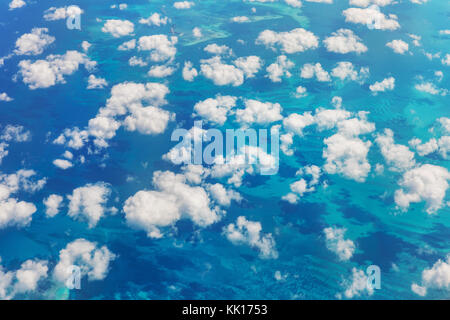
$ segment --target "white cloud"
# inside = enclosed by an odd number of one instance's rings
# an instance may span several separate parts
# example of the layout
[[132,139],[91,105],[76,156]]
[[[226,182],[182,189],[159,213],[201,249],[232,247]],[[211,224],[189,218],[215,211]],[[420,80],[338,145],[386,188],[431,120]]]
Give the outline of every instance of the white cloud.
[[59,210],[63,200],[62,196],[55,194],[53,194],[48,197],[43,202],[47,210],[45,212],[47,217],[52,217],[56,216],[59,212]]
[[227,207],[231,205],[231,200],[239,201],[242,199],[240,195],[240,194],[233,190],[229,189],[228,190],[222,185],[218,183],[216,183],[216,184],[208,186],[208,191],[209,191],[212,198],[215,202],[222,206],[226,206]]
[[236,110],[236,119],[239,123],[248,124],[266,124],[284,119],[281,114],[282,109],[279,103],[262,102],[255,100],[249,99],[245,101],[245,109],[240,109]]
[[345,21],[357,24],[362,24],[367,25],[367,27],[371,29],[388,30],[395,30],[401,27],[400,26],[397,20],[397,16],[391,14],[387,17],[382,13],[377,5],[371,5],[370,7],[362,9],[363,8],[350,8],[343,11],[343,15],[345,16]]
[[79,7],[75,5],[71,5],[71,6],[56,8],[58,7],[52,7],[46,10],[44,14],[44,19],[48,21],[62,20],[67,18],[70,17],[81,15],[84,11]]
[[303,178],[291,184],[290,183],[290,188],[291,192],[288,194],[282,197],[282,199],[287,201],[292,204],[296,204],[304,194],[315,191],[315,186],[319,181],[319,179],[321,174],[321,170],[318,166],[313,165],[307,166],[299,170],[295,175],[309,175],[313,178],[308,182]]
[[87,89],[101,89],[105,88],[108,84],[106,80],[103,78],[98,78],[91,74],[88,79],[88,84]]
[[239,86],[243,84],[244,80],[244,72],[240,69],[232,65],[224,64],[219,56],[216,56],[212,58],[205,60],[201,60],[201,74],[207,78],[212,80],[215,85],[223,86],[226,85]]
[[401,40],[392,40],[392,41],[387,43],[386,46],[392,48],[394,52],[399,54],[403,54],[409,50],[409,44]]
[[138,66],[143,67],[148,65],[148,63],[141,58],[139,58],[135,56],[134,56],[130,58],[128,62],[130,66]]
[[417,84],[415,85],[415,89],[419,91],[428,93],[433,95],[437,95],[446,96],[448,92],[448,90],[439,88],[437,86],[430,82],[423,82],[419,84]]
[[85,53],[87,52],[92,45],[92,44],[87,41],[83,41],[81,45],[82,48]]
[[261,223],[247,220],[243,215],[237,218],[236,224],[230,224],[224,228],[224,233],[228,240],[237,245],[245,244],[257,249],[261,258],[270,259],[276,259],[278,255],[275,242],[271,234],[261,234],[262,228]]
[[232,22],[243,23],[248,22],[251,20],[246,16],[236,16],[231,19]]
[[287,117],[283,119],[283,125],[285,129],[296,134],[300,136],[303,136],[303,129],[308,126],[312,125],[314,122],[314,118],[311,114],[310,112],[307,112],[302,115],[294,113],[291,114]]
[[261,69],[263,62],[258,56],[249,56],[245,57],[241,57],[235,60],[234,59],[234,64],[240,69],[243,71],[246,78],[250,78],[254,77],[257,72]]
[[88,138],[88,132],[85,130],[80,130],[79,128],[75,127],[72,129],[65,129],[62,134],[57,137],[53,142],[54,144],[65,145],[73,149],[77,150],[83,147]]
[[188,61],[186,61],[183,68],[182,73],[183,79],[187,81],[191,82],[198,76],[198,72],[197,69],[194,68],[192,62]]
[[395,203],[403,210],[407,210],[410,204],[425,201],[427,213],[432,214],[439,210],[441,208],[447,206],[444,202],[445,197],[448,186],[448,181],[450,178],[450,174],[446,168],[428,164],[426,164],[405,172],[399,184],[402,189],[397,190],[395,193]]
[[426,296],[428,289],[443,290],[450,291],[450,255],[448,255],[445,261],[440,259],[429,269],[424,269],[422,272],[422,282],[421,286],[417,284],[413,283],[411,287],[412,291],[421,296]]
[[344,237],[346,229],[342,228],[332,227],[328,227],[323,230],[326,238],[326,244],[328,249],[333,252],[338,256],[341,261],[345,261],[350,259],[352,257],[355,250],[355,245],[353,241],[349,239],[345,239]]
[[84,54],[77,51],[68,51],[63,55],[48,55],[45,60],[39,60],[32,62],[29,60],[23,60],[19,62],[19,74],[23,77],[23,82],[28,85],[30,89],[47,88],[55,85],[58,83],[65,83],[65,79],[64,76],[71,74],[78,70],[80,64],[82,64],[89,70],[93,68],[96,64],[96,62],[92,61]]
[[37,55],[42,53],[46,47],[47,47],[55,41],[55,37],[48,35],[48,28],[33,28],[31,33],[24,34],[16,40],[14,53],[18,55]]
[[88,184],[83,187],[80,187],[73,190],[72,194],[67,196],[69,203],[69,208],[68,215],[73,218],[87,220],[90,228],[95,227],[98,222],[104,215],[106,210],[105,206],[111,191],[108,185],[102,182],[94,184]]
[[354,81],[361,81],[368,77],[369,73],[369,69],[366,67],[360,68],[359,72],[355,69],[352,63],[347,61],[342,61],[344,62],[339,62],[336,67],[332,69],[331,75],[338,78],[342,80],[344,80],[348,79]]
[[331,79],[328,72],[323,69],[320,63],[312,64],[307,63],[309,64],[304,64],[301,70],[300,75],[302,78],[310,79],[314,77],[315,76],[318,81],[322,82],[326,82],[331,81]]
[[268,74],[269,79],[273,82],[281,82],[281,78],[283,75],[287,77],[291,77],[291,73],[289,71],[293,66],[294,68],[294,63],[288,59],[285,55],[280,55],[282,56],[278,56],[276,62],[273,63],[266,68],[266,70]]
[[118,48],[118,50],[122,51],[126,51],[130,50],[135,49],[136,45],[136,39],[132,39],[132,40],[127,41],[121,44]]
[[388,91],[386,90],[390,91],[394,89],[395,87],[395,78],[391,77],[383,79],[381,82],[376,82],[373,84],[369,86],[370,91],[375,92],[373,93]]
[[124,123],[125,126],[128,131],[136,131],[136,130],[142,134],[152,135],[153,134],[160,134],[164,132],[167,127],[169,121],[174,120],[174,114],[162,109],[151,106],[146,107],[140,107],[132,110],[130,115],[125,118]]
[[140,191],[126,200],[123,208],[127,222],[132,227],[146,231],[148,236],[154,238],[159,238],[163,236],[160,228],[171,226],[181,219],[189,219],[196,225],[202,227],[206,227],[220,220],[221,216],[221,212],[216,206],[215,208],[207,192],[202,186],[190,186],[187,182],[186,176],[168,171],[163,172],[158,171],[153,174],[153,184],[156,190],[152,191]]
[[10,97],[9,97],[7,93],[3,92],[4,93],[0,93],[0,101],[9,102],[14,100]]
[[54,165],[59,168],[63,170],[65,170],[71,168],[73,166],[72,162],[69,161],[65,159],[55,159],[53,162]]
[[313,33],[302,28],[298,28],[292,30],[288,32],[277,32],[270,30],[265,30],[261,32],[256,40],[255,44],[262,44],[275,50],[276,46],[281,47],[281,51],[285,53],[290,54],[299,52],[303,52],[307,50],[317,48],[319,44],[318,39]]
[[[346,298],[350,299],[354,297],[358,297],[364,294],[369,295],[369,296],[373,295],[374,291],[372,287],[368,285],[368,278],[365,272],[356,268],[352,268],[352,277],[341,284],[346,287],[344,293],[343,293]],[[340,298],[341,294],[336,295]]]
[[450,54],[446,54],[444,58],[441,61],[443,65],[450,66]]
[[6,141],[23,142],[30,141],[31,139],[31,133],[22,126],[18,125],[17,126],[11,125],[7,125],[3,130],[2,135],[1,133],[0,139]]
[[138,45],[138,49],[141,51],[151,51],[150,55],[150,59],[155,62],[160,62],[168,60],[173,60],[176,54],[177,50],[175,45],[178,41],[177,37],[173,36],[169,38],[166,35],[160,34],[159,35],[145,36],[139,38]]
[[194,6],[195,5],[194,2],[188,1],[178,1],[173,4],[173,7],[177,9],[188,9]]
[[285,0],[285,3],[295,8],[301,8],[302,6],[302,2],[299,0]]
[[341,53],[344,54],[352,52],[361,53],[365,52],[369,49],[360,41],[361,39],[353,33],[353,31],[349,29],[340,29],[337,31],[332,33],[332,35],[323,40],[326,47],[329,52]]
[[228,46],[224,45],[220,45],[220,46],[215,43],[207,45],[204,49],[204,51],[215,55],[232,55],[233,52],[232,51]]
[[22,0],[12,0],[9,4],[9,10],[13,10],[24,6],[26,5],[26,2]]
[[414,153],[410,151],[408,147],[400,144],[395,144],[394,139],[394,135],[393,131],[389,129],[385,129],[384,134],[378,134],[375,141],[377,143],[386,162],[390,167],[391,170],[396,171],[402,171],[407,170],[411,168],[415,165]]
[[196,27],[194,29],[193,27],[192,33],[195,38],[199,38],[202,37],[202,33],[200,28]]
[[109,270],[109,264],[117,257],[105,246],[98,248],[96,243],[90,242],[84,239],[78,239],[68,244],[59,253],[59,260],[53,271],[53,277],[57,282],[66,283],[72,274],[72,266],[75,265],[81,268],[81,276],[87,276],[89,281],[102,280],[106,277]]
[[232,96],[224,96],[218,95],[214,98],[209,98],[205,100],[199,102],[195,104],[194,109],[194,114],[192,115],[197,115],[210,122],[222,125],[227,121],[227,117],[232,108],[236,106],[236,102],[237,98]]
[[150,77],[163,78],[167,77],[171,75],[175,72],[175,68],[169,66],[163,65],[154,65],[156,66],[152,66],[149,71],[148,74]]
[[390,4],[394,3],[395,0],[350,0],[349,3],[349,5],[361,7],[367,7],[372,4],[382,7]]
[[153,25],[156,26],[166,25],[168,21],[168,19],[167,17],[163,17],[158,13],[153,13],[152,15],[145,19],[146,18],[141,18],[139,21],[140,24],[145,24],[151,26]]
[[105,33],[110,33],[113,37],[118,38],[123,36],[127,36],[133,33],[134,31],[134,24],[131,22],[127,20],[110,19],[112,20],[107,20],[101,30]]
[[295,94],[296,98],[301,98],[306,96],[307,94],[307,89],[305,87],[299,86],[296,89],[296,90]]

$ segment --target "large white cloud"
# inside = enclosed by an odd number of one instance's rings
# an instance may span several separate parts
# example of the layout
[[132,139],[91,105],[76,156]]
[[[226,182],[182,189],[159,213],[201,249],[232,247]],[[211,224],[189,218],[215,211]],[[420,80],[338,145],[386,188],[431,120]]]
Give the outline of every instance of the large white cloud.
[[64,284],[71,278],[73,270],[72,266],[76,266],[80,267],[82,276],[87,276],[89,281],[102,280],[106,277],[109,270],[109,264],[117,257],[106,246],[98,247],[96,243],[88,241],[84,239],[78,239],[70,243],[59,252],[59,260],[53,271],[53,278],[57,281]]
[[300,52],[303,52],[310,49],[314,49],[318,47],[319,43],[318,39],[313,33],[302,28],[298,28],[287,32],[277,32],[270,30],[265,30],[261,32],[256,40],[256,44],[262,44],[275,50],[276,47],[279,46],[282,52],[289,54]]
[[401,209],[406,210],[408,209],[411,203],[425,202],[426,211],[431,215],[443,207],[447,206],[444,200],[448,186],[449,188],[448,181],[450,178],[450,174],[446,168],[429,164],[425,164],[405,172],[399,184],[401,188],[395,192],[395,202]]
[[409,44],[401,40],[393,40],[387,43],[386,42],[386,46],[391,48],[394,52],[399,54],[403,54],[409,50]]
[[219,55],[212,58],[205,60],[201,60],[201,74],[207,78],[212,80],[215,85],[222,86],[226,85],[239,86],[243,84],[244,80],[244,72],[240,69],[232,65],[227,64],[223,63]]
[[422,280],[420,285],[413,283],[411,287],[412,291],[421,296],[426,296],[428,289],[443,290],[450,291],[450,255],[448,255],[446,259],[443,260],[439,259],[432,267],[428,269],[424,269],[421,276]]
[[76,51],[68,51],[63,55],[48,55],[45,60],[38,60],[34,62],[27,60],[23,60],[19,62],[19,73],[22,77],[24,83],[28,85],[30,89],[45,88],[51,87],[58,83],[65,83],[65,76],[73,74],[74,72],[78,70],[80,64],[82,64],[89,70],[96,66],[96,62],[92,61],[83,53]]
[[313,64],[308,63],[303,65],[301,69],[300,76],[301,78],[310,79],[314,77],[319,81],[322,82],[326,82],[331,81],[331,79],[328,72],[321,67],[323,66],[319,63]]
[[369,73],[369,68],[365,67],[360,68],[359,72],[357,71],[352,63],[347,61],[338,62],[338,63],[336,67],[332,69],[331,76],[336,77],[342,80],[344,80],[348,79],[354,81],[362,81],[366,79],[368,77]]
[[14,52],[19,55],[37,55],[42,53],[46,47],[47,47],[55,41],[55,37],[48,35],[48,28],[33,28],[31,33],[27,33],[23,35],[17,39],[15,44],[16,48]]
[[276,62],[273,63],[269,65],[266,69],[267,70],[269,79],[273,82],[281,82],[281,78],[282,76],[291,77],[291,73],[289,71],[293,66],[294,68],[294,63],[288,59],[285,55],[280,55],[282,56],[278,56]]
[[112,20],[107,20],[101,30],[105,33],[110,33],[113,37],[118,38],[124,36],[131,35],[134,31],[134,24],[131,22],[127,20],[110,19]]
[[248,56],[246,57],[241,57],[235,60],[234,63],[237,67],[243,71],[246,78],[251,78],[261,69],[263,62],[258,56]]
[[332,52],[345,54],[351,52],[362,53],[368,50],[366,46],[361,42],[359,37],[355,35],[353,31],[349,29],[340,29],[337,31],[332,33],[332,35],[323,40],[324,43],[328,51]]
[[401,27],[397,20],[397,16],[391,14],[387,17],[382,13],[377,5],[373,5],[367,8],[350,8],[343,11],[343,15],[345,16],[345,21],[348,22],[367,25],[367,27],[372,29],[387,30],[395,30]]
[[52,217],[56,216],[59,212],[59,210],[63,201],[63,197],[59,195],[55,194],[52,194],[43,201],[44,204],[46,208],[46,212],[45,212],[47,217]]
[[94,184],[88,184],[82,187],[77,188],[73,190],[72,194],[67,196],[69,203],[68,215],[72,218],[86,220],[88,223],[90,228],[95,227],[99,220],[104,216],[106,211],[107,211],[106,204],[110,195],[111,191],[108,185],[102,182]]
[[232,108],[236,106],[236,102],[237,98],[232,96],[224,96],[218,95],[214,98],[209,98],[205,100],[199,102],[194,105],[194,114],[201,117],[206,120],[216,124],[223,125],[227,121],[227,117]]
[[138,50],[143,51],[150,51],[150,59],[155,62],[160,62],[174,59],[177,51],[175,45],[178,41],[177,37],[173,36],[169,38],[167,35],[159,34],[160,35],[144,36],[139,38],[138,43]]
[[261,223],[247,220],[243,215],[237,218],[236,223],[227,225],[224,229],[224,233],[228,240],[235,244],[244,244],[248,245],[253,248],[257,249],[261,258],[270,259],[268,258],[276,259],[278,255],[275,242],[271,234],[261,234],[262,228]]
[[277,103],[263,102],[251,99],[247,99],[249,100],[245,100],[245,108],[236,110],[236,118],[238,122],[249,125],[252,124],[266,124],[284,119],[281,114],[282,109],[280,104]]
[[194,68],[192,62],[188,61],[186,61],[183,68],[182,73],[183,79],[187,81],[191,82],[198,76],[198,72],[197,69]]
[[26,5],[26,2],[23,0],[12,0],[9,4],[9,10],[13,10],[24,6]]
[[394,141],[394,135],[393,131],[389,129],[385,129],[384,133],[377,135],[376,141],[384,158],[386,162],[390,167],[391,170],[396,171],[403,171],[412,168],[415,164],[414,153],[410,151],[408,147],[403,145],[397,144]]

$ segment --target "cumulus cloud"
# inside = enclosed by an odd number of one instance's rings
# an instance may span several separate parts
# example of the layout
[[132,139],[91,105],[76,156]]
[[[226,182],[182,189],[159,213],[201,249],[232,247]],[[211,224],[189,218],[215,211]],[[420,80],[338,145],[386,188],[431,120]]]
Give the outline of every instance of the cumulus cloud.
[[56,8],[58,7],[52,7],[46,10],[44,14],[44,19],[48,21],[62,20],[67,18],[81,15],[84,11],[79,7],[75,5],[71,5],[71,6]]
[[258,250],[261,258],[268,259],[275,259],[279,256],[276,248],[275,240],[273,239],[272,234],[261,234],[262,228],[261,223],[248,220],[243,216],[239,216],[235,224],[230,224],[225,227],[223,231],[228,240],[237,245],[241,245],[244,244],[249,246]]
[[326,240],[326,245],[329,250],[333,252],[338,256],[341,261],[345,261],[350,259],[352,257],[355,250],[355,245],[353,241],[349,239],[344,238],[346,230],[345,228],[329,227],[323,230]]
[[101,30],[105,33],[110,33],[113,37],[117,38],[129,35],[133,33],[134,31],[134,24],[131,22],[127,20],[110,19],[112,20],[107,20]]
[[331,81],[331,79],[328,72],[323,69],[320,63],[312,64],[307,64],[303,65],[303,66],[300,73],[301,78],[310,79],[314,77],[319,81],[322,82],[326,82]]
[[166,25],[169,19],[167,17],[163,17],[158,13],[153,13],[152,15],[147,18],[141,18],[139,21],[140,24],[145,24],[151,26],[153,25],[156,26]]
[[22,0],[12,0],[9,4],[9,10],[13,10],[24,6],[26,5],[26,2]]
[[53,278],[60,283],[66,283],[72,274],[72,266],[75,265],[81,268],[81,277],[87,276],[88,281],[102,280],[106,278],[110,264],[117,256],[109,250],[106,246],[98,247],[96,243],[88,241],[84,239],[78,239],[69,243],[68,245],[59,252],[59,260],[53,271]]
[[421,285],[413,283],[411,287],[412,291],[421,296],[426,296],[429,289],[450,291],[450,254],[443,260],[439,259],[432,267],[428,269],[423,269],[421,277]]
[[239,123],[246,124],[266,124],[284,119],[281,114],[282,109],[280,104],[267,102],[266,103],[255,100],[249,99],[245,101],[245,108],[236,110],[236,119]]
[[234,66],[223,63],[219,55],[212,58],[205,60],[201,60],[201,74],[207,78],[212,80],[215,85],[222,86],[226,85],[239,86],[243,84],[244,80],[244,72],[240,69]]
[[46,47],[47,47],[55,41],[55,37],[48,35],[48,28],[33,28],[31,32],[24,34],[16,40],[14,53],[18,55],[37,55],[42,53]]
[[246,78],[250,78],[254,77],[257,72],[261,69],[263,62],[258,56],[249,56],[245,57],[241,57],[235,60],[234,61],[235,66],[242,70],[243,71]]
[[72,162],[69,161],[65,159],[55,159],[53,162],[54,165],[59,168],[63,170],[65,170],[71,168],[73,166]]
[[72,194],[67,196],[69,203],[68,215],[72,218],[86,220],[88,223],[90,228],[95,227],[98,222],[105,214],[106,209],[105,206],[110,195],[111,191],[108,185],[102,182],[99,182],[95,184],[88,184],[83,187],[77,188],[73,190]]
[[434,84],[431,82],[424,82],[417,84],[414,86],[416,90],[430,94],[434,95],[438,95],[445,96],[448,94],[448,89],[443,89],[439,88]]
[[446,206],[444,201],[447,189],[448,189],[448,181],[450,178],[450,174],[446,168],[428,164],[426,164],[419,167],[414,168],[405,172],[399,184],[401,188],[395,192],[395,202],[402,210],[406,211],[409,207],[411,203],[425,202],[426,211],[430,214],[436,213],[441,208]]
[[350,0],[349,3],[349,5],[361,7],[367,7],[372,4],[382,7],[393,3],[396,0]]
[[366,25],[369,29],[390,30],[395,30],[401,27],[397,20],[397,16],[391,14],[388,16],[386,16],[382,13],[377,5],[372,5],[367,8],[350,8],[343,11],[343,15],[345,16],[345,21],[348,22],[358,24],[362,24]]
[[177,9],[188,9],[194,6],[195,4],[194,2],[188,1],[177,1],[179,2],[174,2],[173,7]]
[[31,140],[31,133],[22,126],[18,125],[14,126],[15,125],[6,125],[2,132],[1,137],[0,135],[0,140],[11,142],[11,141],[16,142],[26,142]]
[[360,68],[359,72],[355,69],[353,64],[347,61],[343,61],[338,63],[336,67],[332,69],[331,76],[336,77],[342,80],[344,80],[348,79],[354,81],[362,81],[364,80],[368,77],[369,73],[369,68],[365,67]]
[[182,73],[183,79],[187,81],[191,82],[198,76],[198,72],[197,69],[194,68],[192,62],[188,61],[186,61],[183,68]]
[[294,63],[288,59],[285,55],[280,55],[282,56],[278,56],[276,62],[273,63],[266,68],[266,70],[268,74],[269,79],[273,82],[281,82],[281,78],[282,76],[291,77],[291,73],[289,71],[293,66],[294,68]]
[[59,195],[55,194],[52,194],[43,201],[44,204],[46,208],[45,212],[47,217],[52,217],[56,216],[59,212],[60,207],[63,201],[63,197]]
[[164,65],[159,65],[155,66],[152,66],[147,74],[151,77],[159,78],[163,78],[167,77],[171,75],[175,72],[175,68],[173,67],[168,66]]
[[0,101],[9,102],[14,100],[10,97],[9,97],[7,93],[3,92],[4,93],[0,93]]
[[374,93],[382,92],[386,91],[390,91],[394,89],[395,87],[395,78],[391,77],[383,79],[381,82],[376,82],[373,84],[369,86],[370,91],[371,91]]
[[391,48],[394,52],[399,54],[403,54],[409,50],[409,44],[401,40],[392,40],[392,41],[387,43],[386,46]]
[[141,58],[135,57],[137,56],[134,56],[129,59],[128,64],[131,66],[138,66],[143,67],[148,65],[148,63]]
[[121,44],[118,48],[119,51],[128,51],[134,49],[135,49],[136,45],[136,39],[132,39],[132,40],[127,41]]
[[230,55],[233,53],[231,49],[227,46],[225,45],[218,45],[215,43],[207,45],[204,49],[204,51],[215,55]]
[[232,96],[224,96],[218,95],[214,98],[209,98],[205,100],[199,102],[195,104],[194,109],[194,114],[192,115],[197,115],[210,122],[222,125],[227,121],[227,117],[232,108],[236,106],[236,102],[237,98]]
[[80,130],[79,128],[75,127],[72,129],[65,129],[62,134],[59,135],[53,142],[54,144],[65,145],[73,149],[77,150],[83,147],[86,142],[87,142],[88,138],[88,132],[85,130]]
[[407,170],[411,168],[415,165],[414,153],[406,146],[394,143],[394,135],[393,131],[389,129],[385,129],[384,134],[378,134],[375,140],[378,145],[383,156],[386,162],[390,167],[391,170],[396,171],[403,171]]
[[[370,296],[373,295],[374,291],[372,287],[368,285],[368,277],[364,271],[353,267],[352,272],[352,276],[348,279],[344,280],[342,284],[345,288],[343,293],[344,297],[350,299],[354,297],[358,297],[362,295],[366,295]],[[342,294],[338,293],[337,297],[341,298]]]
[[106,80],[103,78],[98,78],[91,74],[88,79],[88,84],[87,89],[101,89],[105,88],[108,84]]
[[248,22],[251,20],[246,16],[236,16],[231,19],[232,22],[243,23]]
[[337,31],[332,33],[332,35],[323,40],[326,47],[329,52],[341,53],[344,54],[352,52],[361,53],[365,52],[369,49],[361,42],[359,37],[355,35],[353,31],[349,29],[340,29]]
[[290,188],[291,192],[281,198],[286,201],[292,204],[296,204],[302,196],[306,193],[312,192],[315,190],[315,186],[319,181],[319,179],[321,174],[321,170],[318,166],[313,165],[307,166],[299,170],[295,175],[309,175],[313,178],[308,182],[303,178],[291,184],[290,183]]
[[277,32],[270,30],[265,30],[261,32],[256,40],[256,44],[262,44],[275,50],[276,50],[276,47],[280,47],[280,50],[285,53],[290,54],[299,52],[303,52],[310,49],[316,49],[319,44],[318,39],[313,33],[302,28],[297,28],[287,32]]
[[19,62],[19,74],[23,77],[23,82],[29,86],[29,88],[33,90],[39,88],[47,88],[55,85],[59,83],[65,83],[65,76],[73,74],[74,72],[78,70],[80,64],[82,64],[89,70],[93,68],[96,64],[96,62],[92,61],[84,54],[77,51],[68,51],[63,55],[48,55],[45,60],[37,60],[33,62],[29,60],[23,60]]
[[143,51],[150,51],[150,59],[155,62],[160,62],[168,60],[173,60],[176,54],[177,50],[175,45],[178,41],[178,38],[174,36],[170,37],[170,38],[162,34],[158,34],[160,35],[144,36],[139,38],[138,45],[138,50]]
[[302,6],[302,2],[299,0],[285,0],[285,3],[292,7],[297,8],[301,8]]

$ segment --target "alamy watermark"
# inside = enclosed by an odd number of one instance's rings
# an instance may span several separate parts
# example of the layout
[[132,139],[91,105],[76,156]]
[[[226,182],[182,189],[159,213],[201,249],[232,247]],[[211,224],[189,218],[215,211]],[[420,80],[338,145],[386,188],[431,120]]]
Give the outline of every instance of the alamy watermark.
[[180,142],[174,148],[177,152],[176,156],[171,155],[170,160],[176,164],[215,165],[219,164],[250,165],[254,165],[261,175],[274,175],[278,173],[279,165],[279,131],[277,127],[269,129],[264,128],[258,129],[249,128],[231,129],[226,129],[225,133],[218,129],[203,129],[203,121],[194,121],[194,127],[190,130],[180,128],[173,131],[170,141],[176,141]]
[[373,290],[377,289],[377,290],[381,289],[381,270],[379,266],[375,265],[371,265],[366,269],[367,279],[367,288]]
[[81,290],[81,269],[79,266],[73,265],[67,269],[69,275],[65,283],[65,286],[70,290],[76,289],[77,290]]
[[66,14],[67,18],[66,21],[66,25],[69,30],[81,30],[81,16],[82,10],[77,6],[68,6],[66,10]]

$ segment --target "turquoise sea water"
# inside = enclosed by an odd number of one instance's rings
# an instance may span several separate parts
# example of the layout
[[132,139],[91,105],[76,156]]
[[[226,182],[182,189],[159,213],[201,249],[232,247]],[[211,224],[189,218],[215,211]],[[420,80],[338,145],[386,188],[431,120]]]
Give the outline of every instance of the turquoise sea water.
[[[396,143],[406,145],[414,136],[426,141],[434,136],[430,131],[439,117],[449,117],[449,96],[433,95],[414,89],[420,78],[436,82],[439,88],[449,89],[448,67],[438,59],[429,60],[423,52],[450,54],[450,35],[439,35],[439,30],[449,29],[450,4],[446,1],[432,0],[421,6],[406,0],[381,8],[382,12],[396,14],[401,27],[395,31],[369,30],[365,25],[346,23],[342,11],[349,7],[348,2],[336,0],[333,4],[303,2],[302,8],[291,8],[282,1],[266,3],[238,1],[195,1],[195,6],[187,10],[176,10],[169,1],[130,0],[126,10],[110,9],[111,1],[60,0],[57,6],[78,5],[83,9],[82,30],[67,30],[64,20],[44,21],[44,10],[56,5],[53,1],[40,1],[9,12],[5,0],[0,7],[1,57],[12,53],[17,38],[35,27],[45,27],[56,40],[40,55],[28,57],[14,56],[6,61],[0,72],[0,93],[5,92],[15,100],[0,103],[0,126],[21,125],[31,132],[31,142],[10,143],[9,152],[0,165],[0,172],[9,174],[23,168],[35,170],[40,177],[47,177],[46,187],[32,194],[18,193],[19,199],[35,203],[37,210],[31,223],[23,228],[9,227],[0,230],[0,254],[2,266],[8,270],[18,269],[24,260],[37,258],[49,260],[49,275],[58,261],[58,253],[70,242],[81,237],[107,247],[118,256],[110,265],[106,278],[99,281],[82,280],[82,290],[68,290],[47,278],[35,291],[16,298],[127,299],[333,299],[345,290],[341,281],[349,278],[354,267],[364,270],[370,265],[378,265],[382,272],[382,288],[371,295],[363,294],[354,298],[371,299],[420,299],[411,289],[412,282],[420,283],[422,271],[450,253],[450,211],[447,205],[431,216],[425,212],[424,203],[411,204],[406,213],[397,210],[393,197],[403,174],[386,170],[380,176],[374,173],[375,164],[385,162],[374,141],[375,134],[389,128],[393,130]],[[301,167],[313,164],[323,166],[323,140],[334,133],[307,128],[304,137],[294,137],[294,156],[281,155],[279,174],[272,176],[245,176],[242,186],[237,189],[244,199],[239,203],[233,202],[220,221],[206,228],[196,226],[188,220],[178,221],[175,231],[161,239],[153,239],[127,226],[122,209],[125,200],[140,190],[150,189],[153,173],[159,170],[181,171],[161,157],[176,144],[169,139],[176,126],[191,129],[193,106],[199,101],[216,96],[216,93],[281,104],[283,116],[315,110],[319,107],[330,108],[333,96],[342,96],[343,108],[352,112],[369,111],[368,120],[376,125],[375,133],[366,135],[373,143],[367,158],[373,168],[364,183],[325,173],[315,191],[304,195],[296,205],[280,199],[289,192],[289,185],[298,179],[294,173]],[[86,148],[74,152],[75,156],[84,155],[87,162],[62,171],[51,163],[65,151],[64,147],[50,143],[66,128],[84,128],[110,96],[111,87],[124,81],[165,83],[170,90],[164,109],[176,113],[176,121],[170,122],[164,133],[159,135],[144,135],[119,129],[108,148],[97,154],[90,154]],[[281,83],[272,83],[265,75],[265,69],[281,53],[254,43],[262,30],[287,31],[300,27],[309,30],[322,40],[340,28],[352,29],[369,49],[366,53],[329,53],[322,44],[317,49],[286,55],[295,64],[290,78],[283,77]],[[43,59],[50,54],[63,54],[68,50],[80,50],[84,40],[92,44],[87,56],[98,63],[95,75],[106,79],[110,85],[104,90],[85,90],[89,73],[83,67],[65,78],[67,82],[44,89],[30,90],[17,75],[19,61]],[[240,86],[215,86],[211,80],[199,75],[193,82],[184,81],[181,74],[184,61],[190,60],[198,70],[202,59],[211,57],[202,49],[212,42],[232,48],[235,57],[258,56],[266,62],[260,72]],[[65,207],[55,218],[46,218],[42,199],[51,194],[68,195],[76,188],[98,181],[109,183],[112,189],[109,203],[119,209],[117,214],[104,217],[94,229],[67,216]],[[125,41],[147,35],[170,34],[172,26],[177,33],[176,73],[164,79],[147,77],[148,67],[130,67],[127,60],[134,54],[146,58],[145,52],[118,51],[117,47]],[[240,216],[261,223],[263,233],[272,233],[278,253],[278,259],[261,259],[252,247],[233,245],[223,234],[222,229]],[[329,72],[339,61],[351,61],[356,68],[370,67],[370,77],[363,83],[335,80],[325,83],[300,78],[300,66],[318,62]],[[351,259],[342,262],[326,246],[323,229],[334,225],[348,230],[344,236],[355,243],[356,249]],[[131,20],[135,25],[134,35],[116,38],[100,30],[107,19]],[[159,27],[141,25],[138,20],[156,11],[172,20],[168,25]],[[390,76],[395,77],[395,90],[372,95],[368,86]],[[450,169],[448,161],[435,154],[422,157],[416,154],[416,161]],[[409,52],[403,55],[396,54],[384,44],[395,39],[401,39],[409,43]],[[426,298],[450,299],[449,286],[437,290],[430,289]],[[299,84],[307,89],[308,95],[298,100],[293,94]],[[244,23],[229,22],[233,16],[249,16],[252,22]],[[420,47],[412,46],[408,33],[421,36]],[[201,28],[204,37],[197,39],[192,36],[193,27]],[[440,69],[443,73],[442,81],[438,84],[434,73]],[[277,270],[287,277],[278,282],[274,276]],[[224,127],[237,127],[231,119]],[[449,202],[448,191],[444,203]]]

